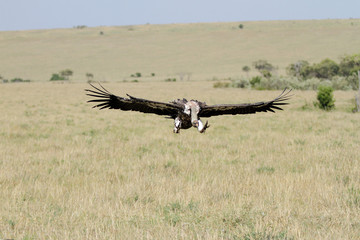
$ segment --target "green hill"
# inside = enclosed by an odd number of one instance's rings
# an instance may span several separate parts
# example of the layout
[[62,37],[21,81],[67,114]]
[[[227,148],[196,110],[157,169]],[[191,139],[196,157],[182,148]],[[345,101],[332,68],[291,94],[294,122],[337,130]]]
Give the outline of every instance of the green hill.
[[[156,74],[153,80],[179,76],[180,73],[191,73],[191,80],[203,80],[217,78],[237,77],[245,74],[241,68],[246,65],[252,67],[252,62],[261,59],[265,59],[279,68],[279,74],[284,74],[286,65],[298,60],[306,60],[312,63],[328,57],[337,61],[345,54],[352,54],[359,53],[360,39],[360,19],[340,20],[273,21],[182,24],[156,25],[149,24],[145,25],[83,28],[0,32],[0,75],[8,79],[19,77],[36,81],[48,81],[53,73],[66,69],[70,69],[74,71],[73,81],[86,81],[85,73],[92,73],[95,80],[122,81],[131,75],[140,72],[144,79],[149,79],[152,73]],[[240,23],[244,25],[243,29],[238,28]]]

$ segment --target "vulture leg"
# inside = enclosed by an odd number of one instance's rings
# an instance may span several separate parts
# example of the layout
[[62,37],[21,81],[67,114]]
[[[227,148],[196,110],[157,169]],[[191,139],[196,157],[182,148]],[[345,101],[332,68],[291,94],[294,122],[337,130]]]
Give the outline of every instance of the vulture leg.
[[198,131],[201,133],[205,133],[205,132],[208,127],[210,127],[210,125],[209,125],[207,120],[205,124],[205,126],[199,118],[198,122],[199,126],[198,124]]
[[174,128],[173,132],[175,133],[179,133],[180,131],[181,125],[181,121],[178,116],[177,118],[176,116],[174,123]]

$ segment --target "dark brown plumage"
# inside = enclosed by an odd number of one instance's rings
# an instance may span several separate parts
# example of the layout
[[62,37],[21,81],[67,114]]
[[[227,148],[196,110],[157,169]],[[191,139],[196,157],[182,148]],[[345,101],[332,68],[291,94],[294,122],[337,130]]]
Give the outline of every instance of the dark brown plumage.
[[93,107],[102,109],[106,108],[113,109],[119,109],[125,111],[135,111],[160,115],[164,115],[174,119],[175,123],[174,132],[178,133],[182,129],[187,129],[194,125],[202,134],[209,126],[207,121],[205,125],[201,122],[200,117],[204,117],[208,118],[213,116],[224,115],[249,114],[253,114],[257,112],[274,112],[274,110],[283,110],[280,106],[289,104],[286,102],[291,96],[288,94],[292,91],[286,89],[276,98],[270,101],[263,102],[236,104],[229,104],[207,105],[206,103],[195,100],[188,101],[185,99],[180,100],[180,99],[167,103],[138,98],[128,95],[128,98],[119,97],[111,93],[100,85],[100,88],[90,84],[94,89],[86,89],[88,96],[94,97],[96,98],[88,101],[97,104]]

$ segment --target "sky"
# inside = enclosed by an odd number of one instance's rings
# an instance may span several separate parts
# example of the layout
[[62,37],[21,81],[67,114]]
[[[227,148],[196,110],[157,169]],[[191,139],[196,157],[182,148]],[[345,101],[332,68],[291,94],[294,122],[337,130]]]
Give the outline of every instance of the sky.
[[234,22],[268,20],[292,20],[315,19],[339,19],[360,18],[360,0],[216,0],[102,0],[0,0],[0,31],[64,28],[71,28],[75,26],[84,25],[89,27],[104,26],[151,24],[190,23],[207,22]]

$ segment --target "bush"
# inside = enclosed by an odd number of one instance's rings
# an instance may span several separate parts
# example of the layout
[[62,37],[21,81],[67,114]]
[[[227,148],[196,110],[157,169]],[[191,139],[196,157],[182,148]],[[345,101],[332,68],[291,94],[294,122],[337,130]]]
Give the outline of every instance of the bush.
[[340,69],[340,72],[342,76],[351,76],[355,73],[356,74],[359,69],[360,71],[360,54],[356,54],[354,55],[348,55],[342,58],[339,65]]
[[303,79],[307,76],[307,71],[310,65],[309,62],[308,62],[304,60],[300,60],[295,63],[289,65],[286,69],[288,75],[296,77]]
[[65,80],[69,80],[69,77],[73,75],[73,71],[69,69],[65,69],[65,70],[60,71],[60,76],[64,78]]
[[73,71],[69,69],[64,69],[66,70],[63,70],[58,73],[53,73],[50,79],[50,81],[54,81],[69,80],[69,77],[73,75]]
[[54,73],[50,79],[50,81],[58,81],[65,80],[65,77],[60,75],[61,74],[55,73]]
[[271,73],[274,69],[275,71],[275,67],[267,61],[265,60],[260,60],[253,62],[253,65],[264,77],[269,78],[271,77]]
[[316,78],[309,78],[304,81],[300,82],[298,82],[298,84],[293,86],[294,89],[307,90],[316,90],[320,84],[321,83],[320,79]]
[[243,79],[235,80],[232,82],[232,87],[237,88],[247,88],[251,85],[250,84],[249,80],[242,78]]
[[30,80],[25,80],[21,78],[14,78],[9,81],[13,83],[20,82],[30,82]]
[[[296,77],[282,77],[284,76],[277,77],[263,78],[260,76],[256,76],[250,79],[250,82],[247,78],[235,79],[236,80],[229,79],[229,81],[216,81],[213,86],[215,88],[250,88],[258,90],[280,90],[286,87],[293,89],[304,90],[317,90],[319,86],[323,85],[331,87],[335,90],[354,90],[358,89],[358,79],[356,75],[350,77],[334,76],[331,80],[327,79],[312,78],[306,79],[300,79]],[[169,79],[164,81],[170,81]]]
[[247,73],[251,70],[249,66],[245,65],[247,66],[243,66],[242,70]]
[[328,59],[325,59],[319,63],[314,65],[312,68],[316,77],[321,78],[327,79],[331,79],[332,77],[337,75],[339,71],[339,65],[335,62],[333,60],[326,58]]
[[272,77],[274,78],[267,78],[261,79],[261,81],[253,87],[256,89],[259,90],[280,90],[290,86],[290,82],[289,79],[281,78],[275,77],[277,78]]
[[163,81],[167,82],[176,82],[176,78],[168,78]]
[[213,85],[214,88],[227,88],[231,86],[230,82],[215,82]]
[[351,78],[349,76],[348,78],[340,76],[336,76],[332,78],[330,82],[333,89],[340,90],[356,90],[355,85],[353,86],[354,85],[350,82]]
[[256,85],[260,84],[262,78],[260,76],[257,76],[253,77],[250,81],[251,87],[255,87]]
[[320,85],[318,89],[317,98],[318,102],[315,105],[322,109],[326,110],[330,110],[334,108],[335,106],[334,102],[336,101],[333,98],[333,88],[329,86]]
[[[360,70],[360,54],[353,55],[347,55],[342,58],[339,64],[332,60],[328,58],[324,59],[319,63],[315,63],[311,65],[305,60],[300,60],[295,63],[289,65],[286,69],[288,75],[297,77],[301,80],[305,80],[310,78],[331,79],[335,77],[346,77],[345,82],[346,81],[350,84],[352,89],[356,90],[355,86],[358,85],[353,81],[354,75],[357,75],[357,71]],[[264,63],[259,65],[261,66],[265,64]]]
[[360,88],[359,83],[359,77],[357,73],[354,73],[350,76],[346,77],[346,81],[347,81],[352,90],[358,90]]
[[134,73],[136,74],[131,74],[130,77],[138,77],[138,78],[142,76],[143,75],[139,72]]

